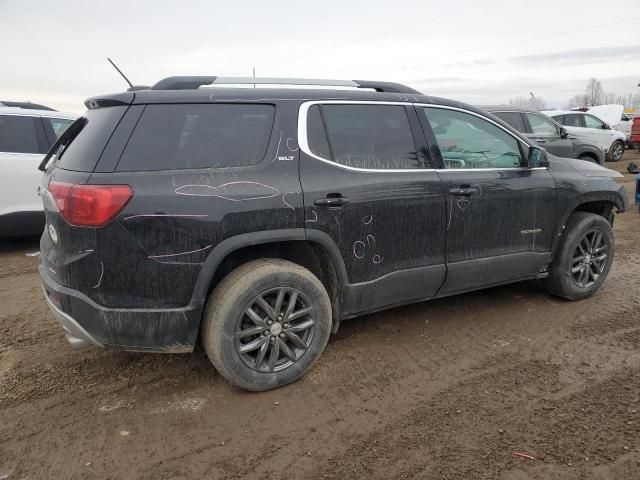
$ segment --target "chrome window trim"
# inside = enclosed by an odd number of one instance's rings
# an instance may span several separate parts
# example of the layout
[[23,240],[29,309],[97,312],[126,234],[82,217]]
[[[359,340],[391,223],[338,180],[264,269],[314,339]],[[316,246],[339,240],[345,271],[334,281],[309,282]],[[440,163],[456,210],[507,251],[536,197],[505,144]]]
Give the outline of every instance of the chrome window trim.
[[532,168],[526,167],[500,168],[454,169],[370,169],[346,166],[328,159],[323,158],[313,153],[308,145],[307,126],[307,121],[308,111],[311,106],[318,105],[338,104],[371,105],[411,106],[437,108],[452,110],[473,115],[491,123],[499,128],[529,148],[530,145],[496,122],[482,115],[462,108],[433,104],[398,101],[399,102],[385,101],[332,100],[314,100],[304,102],[300,105],[298,115],[298,143],[300,150],[310,157],[338,168],[356,172],[369,173],[406,173],[429,172],[477,172],[539,170],[548,170],[548,167],[536,167]]

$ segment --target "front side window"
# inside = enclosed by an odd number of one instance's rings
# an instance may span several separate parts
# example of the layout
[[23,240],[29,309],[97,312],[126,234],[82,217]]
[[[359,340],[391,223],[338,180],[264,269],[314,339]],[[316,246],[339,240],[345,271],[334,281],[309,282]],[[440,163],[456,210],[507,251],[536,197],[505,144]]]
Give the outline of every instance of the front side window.
[[[309,110],[307,119],[308,141],[310,150],[316,155],[346,166],[365,169],[422,169],[416,150],[408,118],[404,106],[397,105],[324,104],[317,110],[312,106]],[[328,144],[322,139],[321,121],[324,122]],[[332,156],[327,158],[327,152]]]
[[0,115],[0,152],[37,154],[42,153],[39,146],[35,123],[38,119],[36,117],[7,115]]
[[274,119],[275,109],[273,105],[263,104],[241,104],[168,104],[148,105],[142,115],[117,166],[117,171],[162,170],[169,170],[236,167],[254,165],[260,162],[265,156],[271,135]]
[[540,115],[533,113],[526,113],[527,118],[531,127],[532,134],[542,136],[559,136],[559,132],[557,126],[553,122],[546,118]]
[[590,115],[584,115],[585,126],[588,128],[592,128],[601,129],[604,127],[604,123],[599,119],[594,116]]
[[518,140],[504,130],[489,121],[469,113],[440,108],[424,107],[424,112],[434,133],[447,169],[514,168],[522,167],[522,155],[518,144]]

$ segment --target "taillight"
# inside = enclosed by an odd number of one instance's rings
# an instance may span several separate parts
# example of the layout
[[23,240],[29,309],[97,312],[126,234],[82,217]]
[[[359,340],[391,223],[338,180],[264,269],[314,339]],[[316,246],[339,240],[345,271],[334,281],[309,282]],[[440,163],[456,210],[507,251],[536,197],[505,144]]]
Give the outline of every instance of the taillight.
[[48,189],[53,196],[56,206],[67,223],[75,226],[98,227],[105,225],[119,213],[133,196],[133,190],[127,185],[79,185],[53,181],[48,184]]

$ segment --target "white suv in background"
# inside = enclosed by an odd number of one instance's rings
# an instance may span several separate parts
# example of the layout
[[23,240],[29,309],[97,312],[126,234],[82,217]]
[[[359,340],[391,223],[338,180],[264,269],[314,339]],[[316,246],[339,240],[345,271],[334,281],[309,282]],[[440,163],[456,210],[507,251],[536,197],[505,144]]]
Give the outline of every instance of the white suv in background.
[[42,106],[25,102],[0,102],[0,237],[31,235],[41,234],[44,224],[44,217],[42,201],[38,196],[37,187],[40,183],[42,172],[37,169],[45,154],[56,140],[76,118],[76,115],[59,112]]
[[614,125],[618,123],[622,113],[622,108],[620,108],[616,115],[611,116],[612,112],[606,111],[598,111],[597,116],[591,110],[587,112],[554,110],[540,112],[550,117],[565,127],[568,132],[577,137],[590,139],[601,143],[607,149],[607,159],[614,162],[620,160],[624,152],[626,138],[625,134],[612,128],[609,124],[615,116],[616,117]]

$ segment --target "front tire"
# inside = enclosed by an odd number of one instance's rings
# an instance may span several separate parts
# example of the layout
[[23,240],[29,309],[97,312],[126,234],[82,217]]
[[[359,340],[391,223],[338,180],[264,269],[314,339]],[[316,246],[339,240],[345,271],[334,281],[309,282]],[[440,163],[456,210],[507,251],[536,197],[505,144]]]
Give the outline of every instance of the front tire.
[[587,154],[583,154],[579,156],[578,159],[591,162],[594,163],[598,163],[596,158],[591,155]]
[[624,142],[620,140],[616,140],[611,146],[609,152],[609,158],[612,162],[616,162],[620,160],[624,153]]
[[322,354],[330,335],[332,318],[330,301],[326,290],[318,278],[307,269],[289,261],[278,259],[263,259],[249,262],[237,268],[224,278],[213,291],[207,302],[202,329],[203,346],[210,360],[218,371],[231,383],[246,390],[263,391],[286,385],[296,380],[309,370]]
[[550,275],[545,280],[545,286],[551,294],[570,300],[578,300],[590,296],[598,290],[606,279],[613,261],[614,251],[614,239],[611,226],[607,220],[600,215],[584,212],[574,212],[567,223],[566,230],[559,249],[552,265]]

